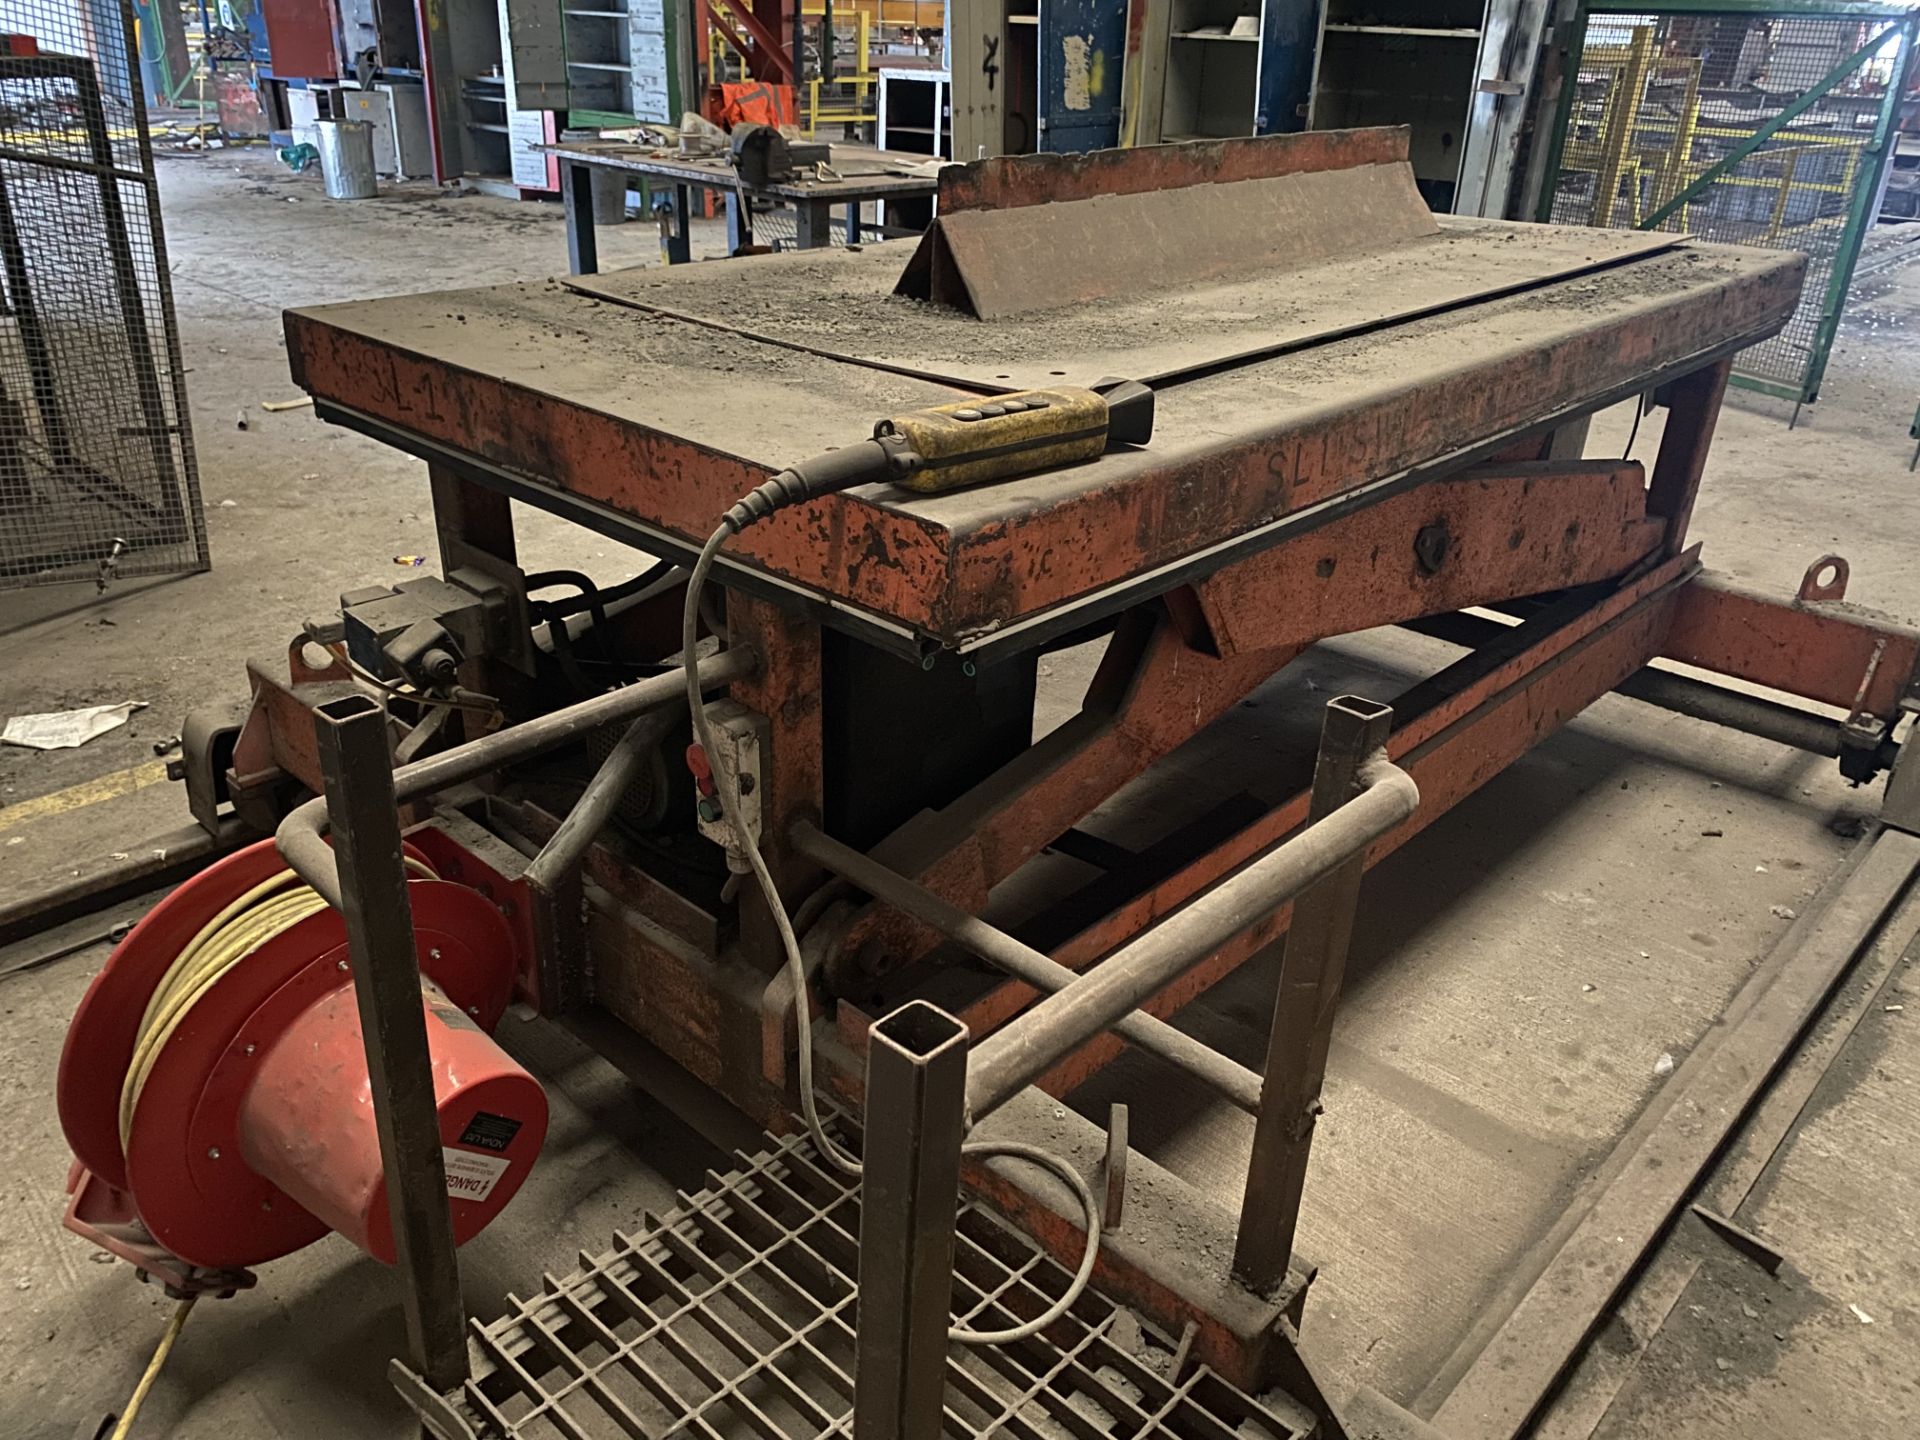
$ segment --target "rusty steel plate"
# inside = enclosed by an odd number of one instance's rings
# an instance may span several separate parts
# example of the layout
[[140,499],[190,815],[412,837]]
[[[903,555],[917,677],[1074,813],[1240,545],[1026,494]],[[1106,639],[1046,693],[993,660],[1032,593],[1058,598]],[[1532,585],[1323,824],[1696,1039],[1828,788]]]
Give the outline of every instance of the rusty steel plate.
[[[728,325],[789,313],[796,288],[829,296],[819,324],[850,344],[879,336],[898,358],[962,370],[991,384],[1085,376],[1184,365],[1187,378],[1160,391],[1153,443],[1052,473],[939,496],[871,486],[787,510],[741,535],[723,560],[723,582],[751,585],[906,654],[931,645],[978,651],[1035,643],[1033,627],[1067,627],[1202,575],[1398,487],[1445,475],[1525,435],[1698,368],[1779,329],[1797,299],[1803,266],[1799,257],[1727,246],[1686,245],[1409,318],[1382,318],[1381,255],[1313,267],[1313,284],[1263,282],[1248,294],[1286,295],[1302,346],[1249,363],[1211,367],[1202,362],[1273,342],[1277,327],[1220,293],[1210,311],[1193,295],[1141,327],[1150,343],[1119,353],[1109,330],[1085,323],[1104,304],[991,324],[937,315],[929,324],[952,343],[940,351],[860,313],[913,314],[930,308],[886,295],[899,255],[820,253],[626,276],[711,302],[719,321],[675,320],[548,281],[289,311],[288,346],[295,377],[319,401],[319,413],[658,554],[686,554],[731,502],[774,470],[869,433],[876,417],[952,399],[951,385],[757,339]],[[1455,285],[1540,272],[1539,254],[1579,265],[1646,237],[1504,225],[1449,226],[1430,244],[1461,259]],[[1018,366],[979,367],[985,336],[1028,346]],[[1408,272],[1406,293],[1430,300],[1443,271],[1424,265]]]
[[[1090,299],[1063,289],[1061,307],[981,320],[953,308],[893,294],[906,254],[900,246],[882,246],[855,253],[815,251],[754,258],[738,266],[650,266],[561,281],[582,295],[729,331],[779,346],[981,391],[1033,388],[1118,375],[1157,385],[1265,354],[1298,353],[1351,336],[1570,280],[1677,248],[1676,236],[1443,217],[1435,229],[1364,246],[1356,240],[1315,260],[1127,296]],[[966,212],[1031,230],[1040,211]],[[1357,172],[1305,178],[1324,183],[1351,179]]]

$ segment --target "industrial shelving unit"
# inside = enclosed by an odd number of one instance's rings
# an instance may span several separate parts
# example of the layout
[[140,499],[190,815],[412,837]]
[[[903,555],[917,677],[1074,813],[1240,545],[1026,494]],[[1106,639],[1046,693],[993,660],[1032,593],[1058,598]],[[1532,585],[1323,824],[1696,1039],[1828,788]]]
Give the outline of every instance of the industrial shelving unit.
[[1250,136],[1256,132],[1258,76],[1264,8],[1257,0],[1173,0],[1170,15],[1161,133],[1165,140]]
[[677,119],[670,69],[669,12],[664,0],[572,0],[562,8],[570,118],[575,125],[629,124],[639,120],[670,124]]
[[1310,110],[1312,129],[1406,124],[1412,128],[1412,166],[1423,195],[1434,209],[1454,211],[1481,67],[1483,41],[1489,32],[1487,0],[1326,0]]

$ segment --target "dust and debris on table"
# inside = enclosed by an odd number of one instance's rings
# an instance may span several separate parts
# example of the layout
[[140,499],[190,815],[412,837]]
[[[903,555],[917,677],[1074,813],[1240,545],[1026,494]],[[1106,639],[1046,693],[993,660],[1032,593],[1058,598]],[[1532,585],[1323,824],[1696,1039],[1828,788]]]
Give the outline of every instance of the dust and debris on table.
[[74,710],[11,716],[0,734],[0,742],[33,749],[46,750],[78,747],[125,724],[132,713],[145,707],[147,702],[135,701],[88,707]]

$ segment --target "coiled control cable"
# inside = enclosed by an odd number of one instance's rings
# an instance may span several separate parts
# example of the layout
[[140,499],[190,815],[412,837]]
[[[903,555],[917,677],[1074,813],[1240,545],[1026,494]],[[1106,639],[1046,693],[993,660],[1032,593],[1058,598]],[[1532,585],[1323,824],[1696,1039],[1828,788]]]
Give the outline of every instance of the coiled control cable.
[[[142,1091],[164,1047],[199,1000],[223,977],[269,942],[310,916],[328,907],[325,900],[287,868],[252,887],[209,920],[178,953],[155,988],[138,1028],[133,1056],[123,1083],[119,1111],[119,1130],[123,1151],[131,1137],[133,1119]],[[409,854],[404,861],[410,873],[423,878],[437,878],[431,867]]]

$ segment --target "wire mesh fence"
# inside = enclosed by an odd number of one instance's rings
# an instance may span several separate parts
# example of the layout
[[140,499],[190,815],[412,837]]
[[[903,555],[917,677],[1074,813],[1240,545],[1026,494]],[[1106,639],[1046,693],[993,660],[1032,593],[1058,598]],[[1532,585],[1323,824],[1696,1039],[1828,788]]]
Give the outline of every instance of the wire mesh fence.
[[0,588],[204,570],[207,554],[131,13],[125,0],[0,0],[0,343]]
[[1556,159],[1539,218],[1553,223],[1662,230],[1719,242],[1806,252],[1810,262],[1799,307],[1782,333],[1736,358],[1735,382],[1801,401],[1816,397],[1850,275],[1880,187],[1914,23],[1910,13],[1890,9],[1880,15],[1858,5],[1741,8],[1722,2],[1710,8],[1688,3],[1621,13],[1581,10],[1555,141]]

